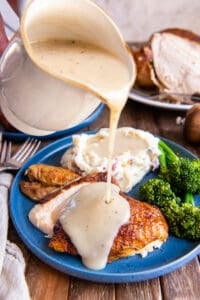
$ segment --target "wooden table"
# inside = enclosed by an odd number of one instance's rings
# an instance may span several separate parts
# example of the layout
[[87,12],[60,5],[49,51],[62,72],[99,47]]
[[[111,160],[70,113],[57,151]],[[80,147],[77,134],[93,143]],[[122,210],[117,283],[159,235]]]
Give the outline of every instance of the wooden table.
[[[195,300],[200,299],[200,257],[197,257],[189,263],[181,268],[167,275],[154,279],[137,283],[119,284],[102,284],[85,281],[63,274],[46,265],[35,257],[19,239],[11,223],[8,238],[19,245],[23,252],[27,263],[26,274],[27,281],[29,286],[32,299],[37,300],[62,300],[66,299],[73,300],[105,300],[159,300]],[[121,116],[119,126],[131,126],[140,129],[147,130],[157,135],[168,138],[184,146],[190,150],[196,155],[200,156],[200,147],[194,147],[188,144],[184,139],[182,131],[182,127],[176,124],[176,117],[180,115],[184,116],[184,114],[176,111],[169,111],[142,105],[133,101],[129,100]],[[108,127],[109,114],[106,108],[101,116],[86,130],[97,129],[104,127]]]

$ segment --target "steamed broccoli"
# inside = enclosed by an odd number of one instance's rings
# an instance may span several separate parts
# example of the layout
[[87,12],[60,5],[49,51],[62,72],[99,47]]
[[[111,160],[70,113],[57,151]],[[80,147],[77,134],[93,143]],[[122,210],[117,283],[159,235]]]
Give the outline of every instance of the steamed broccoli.
[[174,192],[173,192],[169,183],[161,179],[157,178],[153,179],[150,179],[145,183],[140,186],[140,195],[142,200],[146,200],[148,203],[153,204],[161,208],[164,204],[168,204],[171,201],[175,199],[176,203],[180,203],[182,201],[181,200],[178,196],[177,198]]
[[182,238],[195,239],[200,239],[200,207],[194,205],[194,196],[190,193],[186,193],[184,198],[181,202],[181,199],[173,192],[169,183],[159,178],[149,180],[140,186],[140,199],[146,201],[159,207],[166,219],[168,223],[170,231],[175,235]]
[[195,194],[195,193],[200,194],[200,159],[191,159],[183,157],[178,157],[170,147],[161,140],[159,142],[159,148],[161,153],[159,158],[160,166],[159,177],[167,181],[171,184],[173,190],[177,193],[187,193],[187,192]]

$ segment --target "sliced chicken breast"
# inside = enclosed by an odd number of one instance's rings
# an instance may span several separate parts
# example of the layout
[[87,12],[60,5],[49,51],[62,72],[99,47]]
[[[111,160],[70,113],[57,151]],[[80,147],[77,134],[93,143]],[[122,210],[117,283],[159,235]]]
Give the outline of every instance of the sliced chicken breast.
[[[109,262],[123,257],[127,257],[139,253],[144,256],[155,248],[159,248],[168,238],[168,226],[166,221],[160,210],[154,206],[144,202],[142,202],[127,196],[125,194],[121,194],[129,203],[131,212],[131,216],[129,222],[121,227],[113,243],[108,259]],[[73,255],[77,255],[78,253],[76,249],[73,245],[69,238],[62,228],[59,222],[54,228],[54,234],[49,243],[49,247],[59,252],[66,252]]]
[[190,97],[184,97],[177,94],[187,94],[191,95],[196,93],[200,93],[200,45],[198,36],[188,31],[177,29],[173,29],[153,34],[151,41],[151,46],[153,58],[153,62],[154,68],[156,75],[160,82],[159,87],[162,92],[169,93],[178,102],[185,102],[190,101]]
[[44,203],[37,204],[31,209],[28,216],[31,223],[48,236],[52,236],[53,232],[54,225],[55,225],[63,209],[65,208],[70,196],[77,192],[80,188],[92,182],[106,181],[106,173],[99,173],[97,174],[89,175],[81,178],[49,194],[41,200]]

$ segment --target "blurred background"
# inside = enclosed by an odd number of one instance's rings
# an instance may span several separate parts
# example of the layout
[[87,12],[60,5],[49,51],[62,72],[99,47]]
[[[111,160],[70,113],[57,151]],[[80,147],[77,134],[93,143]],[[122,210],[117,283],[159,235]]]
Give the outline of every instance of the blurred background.
[[104,8],[111,14],[113,18],[120,28],[124,36],[127,41],[143,41],[147,40],[152,33],[156,31],[170,27],[179,27],[192,30],[197,33],[200,33],[200,0],[166,0],[168,1],[159,0],[95,0],[95,2],[100,5]]
[[[124,37],[128,41],[137,41],[139,42],[147,40],[152,32],[169,27],[179,27],[187,29],[192,29],[195,33],[200,33],[200,0],[169,0],[167,1],[157,0],[93,0],[106,10],[112,17],[118,25]],[[0,0],[0,11],[4,17],[6,30],[9,35],[19,27],[19,23],[18,19],[8,5],[6,0]]]
[[7,35],[9,38],[12,34],[12,33],[16,31],[19,27],[19,20],[15,13],[13,11],[10,7],[6,0],[0,0],[0,12],[3,17],[4,22]]
[[200,0],[169,0],[165,1],[159,0],[97,0],[93,1],[100,5],[104,8],[111,14],[113,18],[120,28],[124,36],[127,41],[143,41],[147,40],[152,33],[156,31],[170,27],[179,27],[187,29],[192,29],[195,33],[200,33]]

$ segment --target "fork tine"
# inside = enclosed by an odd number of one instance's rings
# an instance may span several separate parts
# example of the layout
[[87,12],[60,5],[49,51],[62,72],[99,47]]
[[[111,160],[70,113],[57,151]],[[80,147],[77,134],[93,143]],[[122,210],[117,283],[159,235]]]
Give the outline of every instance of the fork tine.
[[28,149],[27,147],[25,152],[24,150],[23,156],[21,153],[19,160],[20,159],[21,162],[24,162],[26,159],[31,157],[36,152],[40,145],[41,141],[35,140],[34,139],[31,141],[31,145],[30,143]]
[[8,161],[11,157],[11,155],[12,143],[13,142],[9,141],[6,153],[6,156],[5,161]]
[[28,138],[25,142],[20,148],[12,157],[12,159],[17,159],[20,154],[21,156],[21,152],[22,154],[25,148],[26,150],[27,145],[29,145],[29,143],[31,139],[32,138]]
[[7,147],[7,143],[6,139],[3,143],[1,151],[0,163],[3,164],[6,158]]
[[37,140],[36,141],[35,148],[33,150],[31,154],[32,157],[34,154],[35,154],[39,147],[41,143],[41,141]]
[[15,155],[15,157],[13,158],[12,156],[12,159],[14,159],[17,161],[23,160],[22,159],[26,154],[26,153],[30,151],[28,150],[32,148],[32,144],[33,140],[34,139],[30,138],[27,141],[29,142],[25,143],[24,144]]
[[41,141],[38,140],[33,138],[28,138],[26,141],[20,148],[12,157],[11,154],[12,143],[5,141],[2,145],[2,149],[0,157],[0,162],[2,165],[1,169],[5,170],[9,169],[10,170],[18,170],[26,160],[32,156],[38,149],[40,145]]
[[27,143],[25,148],[24,148],[22,152],[21,150],[19,154],[18,152],[14,159],[17,161],[21,161],[22,164],[27,158],[32,156],[32,155],[36,152],[32,153],[33,151],[37,151],[38,148],[40,144],[40,141],[32,139],[30,139],[28,143]]

